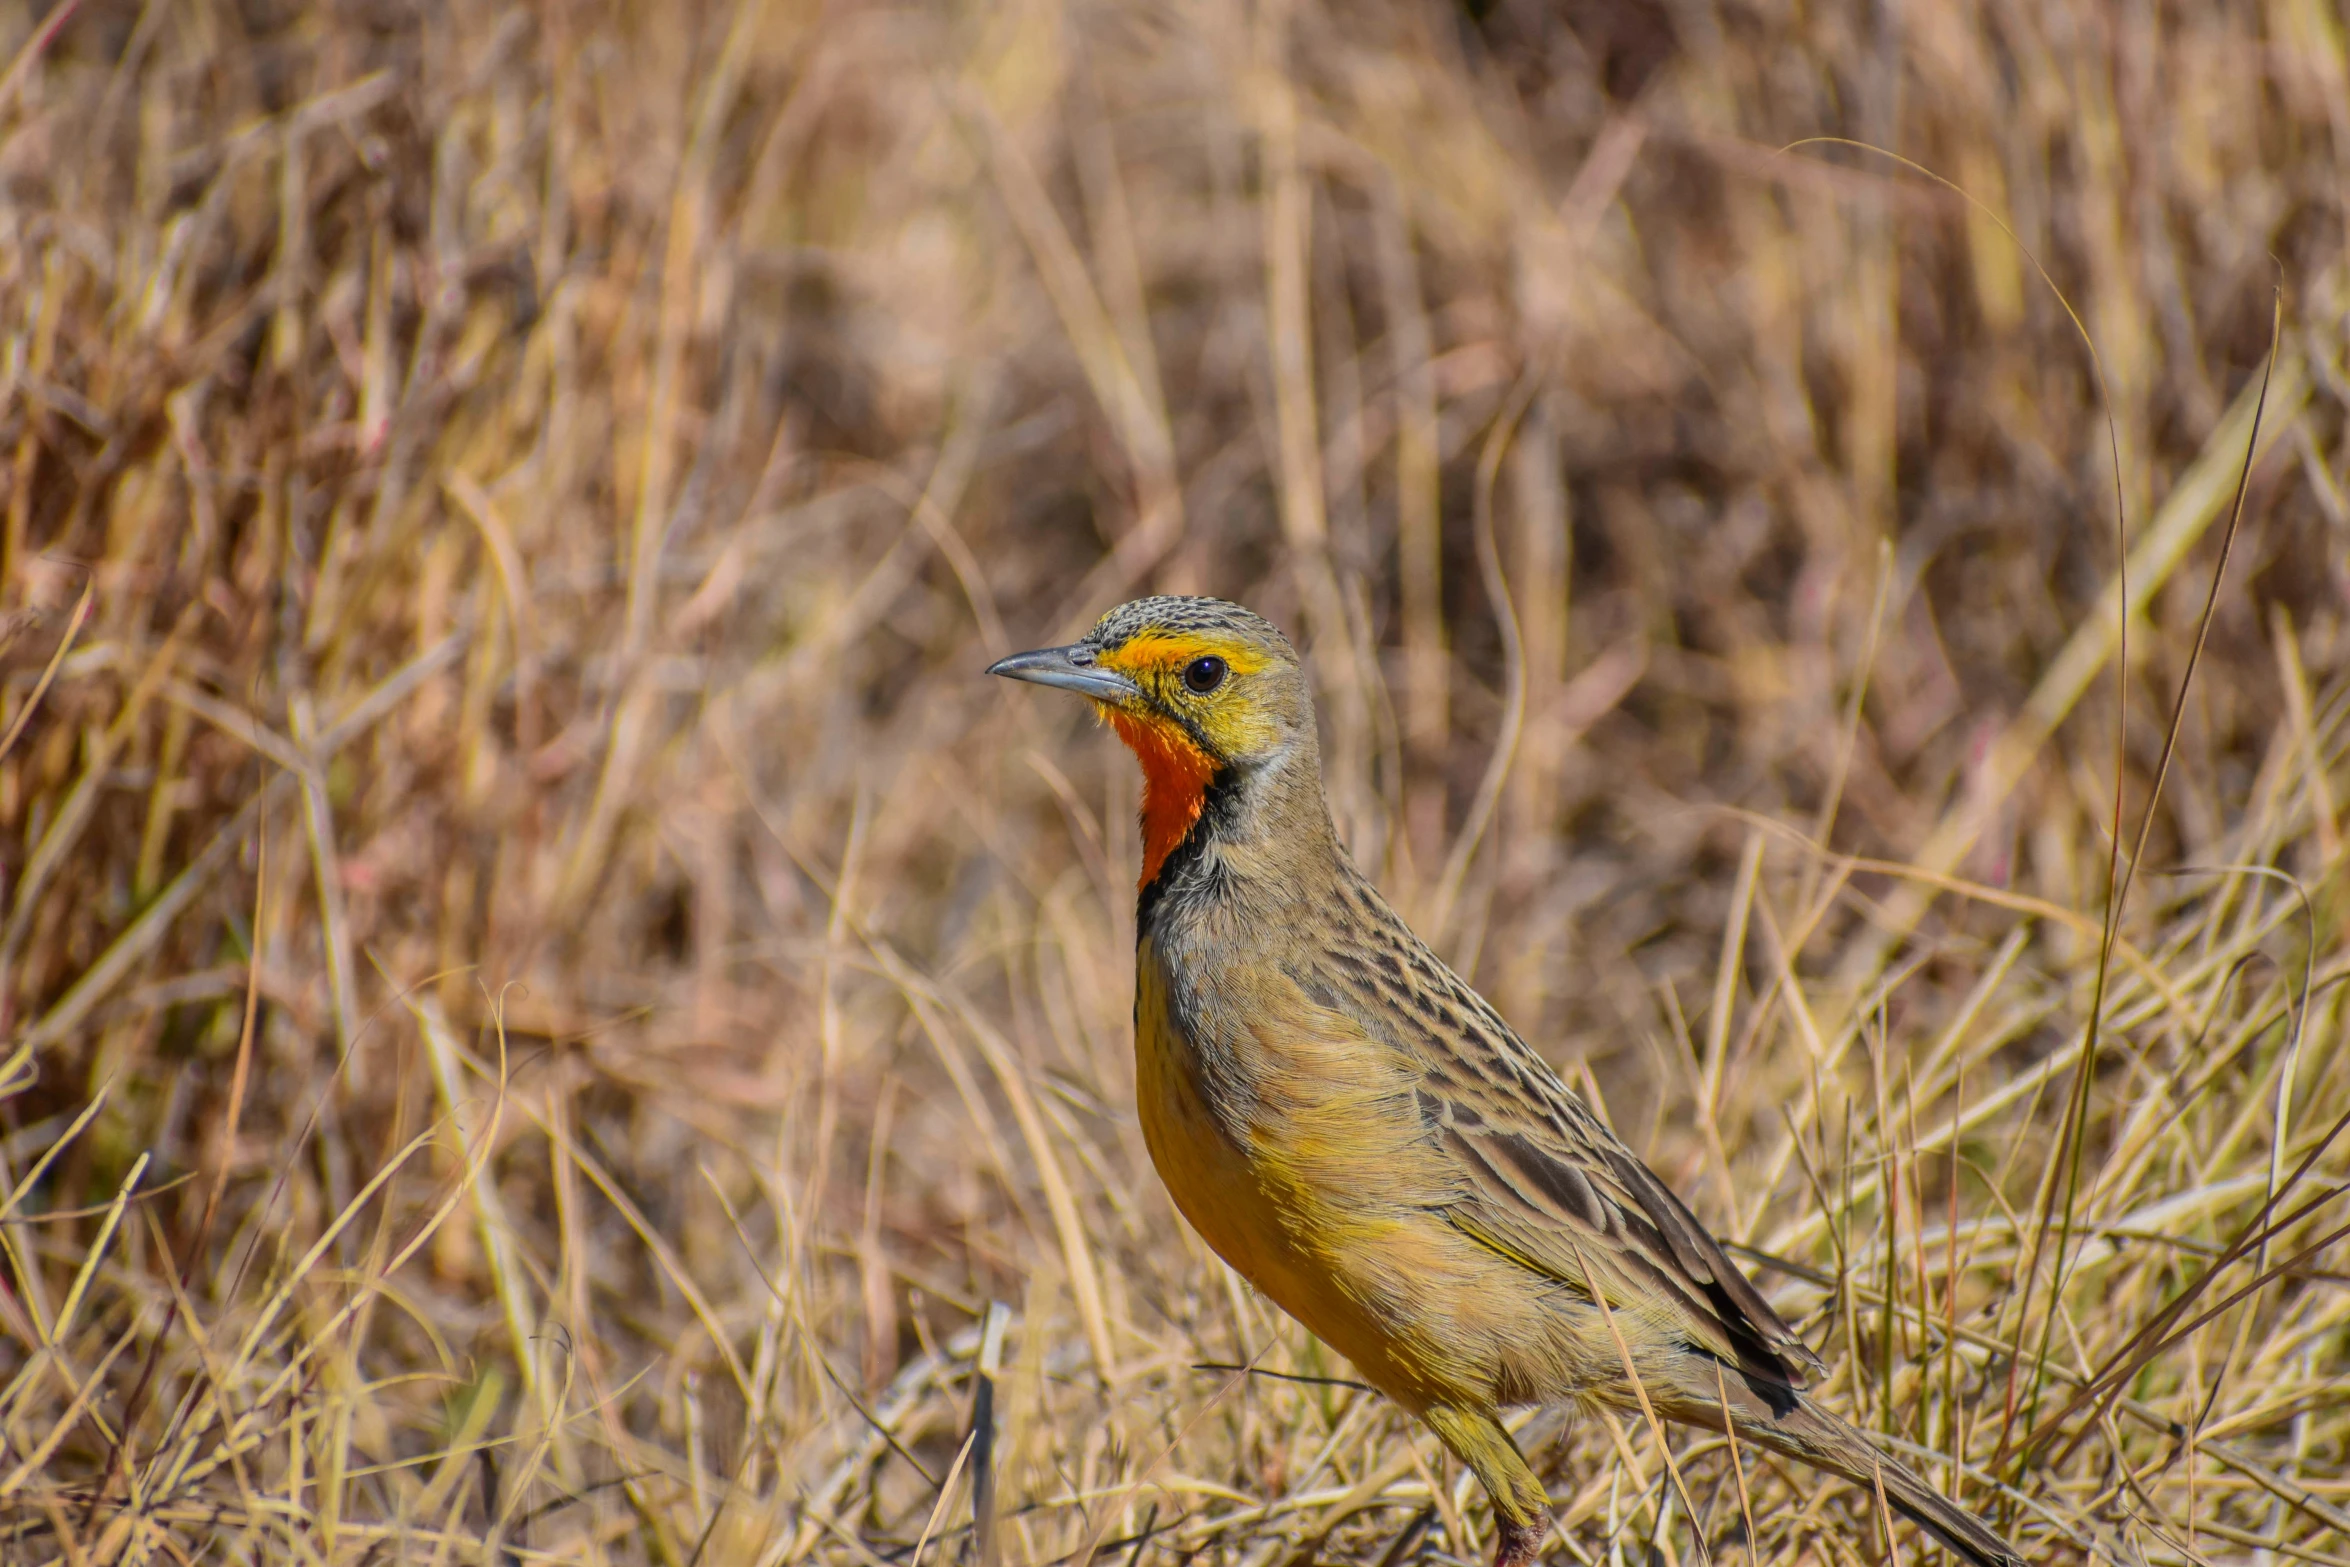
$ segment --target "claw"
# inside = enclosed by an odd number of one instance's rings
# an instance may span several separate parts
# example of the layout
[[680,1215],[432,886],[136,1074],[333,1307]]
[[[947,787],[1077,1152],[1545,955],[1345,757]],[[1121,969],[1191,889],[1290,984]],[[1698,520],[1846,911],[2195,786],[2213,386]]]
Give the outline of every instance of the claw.
[[1497,1517],[1498,1535],[1493,1567],[1530,1567],[1550,1529],[1550,1520],[1547,1514],[1538,1512],[1523,1523],[1506,1517]]

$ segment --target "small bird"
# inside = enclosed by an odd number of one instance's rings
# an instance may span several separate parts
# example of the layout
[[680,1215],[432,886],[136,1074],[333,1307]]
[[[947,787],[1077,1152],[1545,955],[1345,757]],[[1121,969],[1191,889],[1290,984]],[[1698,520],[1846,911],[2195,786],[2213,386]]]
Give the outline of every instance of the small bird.
[[1641,1411],[1720,1431],[1790,1456],[1874,1491],[1975,1567],[2022,1567],[2008,1543],[1804,1392],[1823,1367],[1688,1210],[1474,991],[1410,931],[1338,843],[1325,801],[1313,703],[1301,659],[1277,627],[1237,604],[1201,597],[1149,597],[1114,608],[1078,643],[1006,657],[988,672],[1087,696],[1140,760],[1143,776],[1135,1031],[1138,1109],[1149,1152],[1177,1207],[1222,1258],[1426,1424],[1483,1483],[1497,1515],[1495,1567],[1532,1563],[1550,1526],[1547,1494],[1498,1416],[1507,1406],[1564,1403]]

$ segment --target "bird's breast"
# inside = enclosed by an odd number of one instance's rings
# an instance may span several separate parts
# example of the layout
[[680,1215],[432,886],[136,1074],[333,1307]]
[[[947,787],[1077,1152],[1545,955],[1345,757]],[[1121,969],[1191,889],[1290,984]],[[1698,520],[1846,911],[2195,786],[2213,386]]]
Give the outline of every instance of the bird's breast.
[[1218,1254],[1267,1292],[1277,1294],[1272,1279],[1289,1271],[1287,1239],[1252,1156],[1245,1091],[1228,1063],[1217,1060],[1215,1042],[1200,1037],[1202,1026],[1190,999],[1176,983],[1149,939],[1138,948],[1135,1035],[1138,1114],[1151,1157],[1178,1209]]
[[1416,1130],[1399,1118],[1410,1097],[1388,1092],[1367,1040],[1355,1050],[1296,1026],[1295,1000],[1232,972],[1211,977],[1167,962],[1147,935],[1138,950],[1136,1048],[1138,1113],[1151,1156],[1180,1213],[1235,1270],[1349,1359],[1371,1382],[1416,1409],[1445,1387],[1491,1380],[1466,1362],[1489,1359],[1440,1326],[1456,1319],[1455,1303],[1490,1297],[1475,1278],[1499,1262],[1433,1217]]

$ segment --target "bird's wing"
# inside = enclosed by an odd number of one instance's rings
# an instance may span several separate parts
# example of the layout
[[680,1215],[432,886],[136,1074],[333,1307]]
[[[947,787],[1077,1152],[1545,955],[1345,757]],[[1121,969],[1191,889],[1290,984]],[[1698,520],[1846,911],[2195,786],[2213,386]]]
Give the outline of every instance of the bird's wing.
[[1480,1091],[1452,1097],[1421,1091],[1422,1118],[1462,1177],[1462,1195],[1446,1216],[1459,1228],[1529,1270],[1606,1300],[1611,1309],[1657,1320],[1724,1359],[1804,1388],[1821,1364],[1724,1254],[1715,1239],[1662,1182],[1568,1095],[1568,1110],[1497,1101]]
[[1322,1004],[1344,1010],[1367,1033],[1405,1052],[1419,1070],[1414,1096],[1427,1134],[1455,1175],[1445,1216],[1461,1230],[1532,1272],[1654,1321],[1660,1313],[1674,1330],[1717,1355],[1801,1389],[1825,1367],[1739,1270],[1692,1212],[1610,1132],[1477,993],[1422,944],[1377,897],[1353,893],[1354,939],[1335,946],[1312,987]]

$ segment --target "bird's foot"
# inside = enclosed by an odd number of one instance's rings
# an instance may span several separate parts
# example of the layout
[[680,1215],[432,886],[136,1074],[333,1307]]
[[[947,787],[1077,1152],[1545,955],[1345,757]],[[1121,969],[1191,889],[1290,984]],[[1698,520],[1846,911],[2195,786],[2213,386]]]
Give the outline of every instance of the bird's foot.
[[1537,1512],[1524,1522],[1497,1515],[1498,1535],[1493,1567],[1529,1567],[1534,1562],[1541,1544],[1549,1532],[1550,1520],[1546,1512]]

